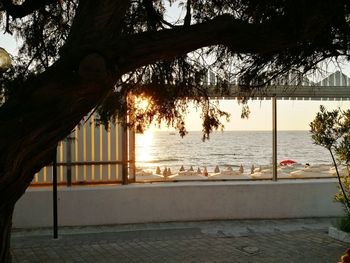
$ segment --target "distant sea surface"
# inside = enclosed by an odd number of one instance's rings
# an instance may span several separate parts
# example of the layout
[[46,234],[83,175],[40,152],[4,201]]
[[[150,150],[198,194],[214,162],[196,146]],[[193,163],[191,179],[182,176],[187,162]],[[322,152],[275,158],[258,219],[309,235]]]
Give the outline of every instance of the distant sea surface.
[[[154,170],[158,165],[162,170],[166,167],[171,168],[175,172],[183,165],[187,170],[191,164],[194,168],[207,166],[208,171],[212,171],[217,164],[221,169],[228,166],[237,167],[241,164],[246,168],[250,167],[254,164],[255,166],[272,164],[272,133],[268,131],[232,131],[216,132],[210,135],[210,140],[203,142],[201,132],[192,131],[183,138],[176,134],[164,131],[157,131],[136,135],[136,163],[137,167],[147,170]],[[303,164],[307,163],[312,164],[331,164],[331,158],[329,154],[324,148],[313,144],[309,131],[278,131],[278,161],[286,159],[291,159]]]

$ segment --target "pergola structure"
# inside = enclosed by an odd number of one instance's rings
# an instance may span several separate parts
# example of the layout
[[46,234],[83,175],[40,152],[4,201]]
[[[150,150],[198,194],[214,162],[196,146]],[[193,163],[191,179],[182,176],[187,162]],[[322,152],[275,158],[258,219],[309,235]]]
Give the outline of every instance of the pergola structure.
[[[248,90],[239,85],[233,84],[229,87],[227,95],[223,96],[214,91],[209,93],[209,98],[222,99],[232,99],[243,98],[255,100],[272,99],[272,157],[273,169],[272,180],[277,182],[277,168],[278,164],[277,159],[277,100],[324,100],[331,101],[350,100],[350,78],[341,72],[337,71],[319,82],[313,83],[307,79],[301,79],[294,75],[290,75],[266,86]],[[123,136],[121,136],[122,141],[118,142],[118,147],[122,147],[122,160],[123,166],[122,171],[122,181],[124,184],[135,181],[135,131],[124,129]],[[215,85],[215,83],[212,79],[209,83]]]
[[[279,82],[270,85],[265,87],[247,91],[239,85],[230,85],[228,94],[224,97],[216,92],[209,92],[209,97],[219,99],[219,98],[230,99],[244,98],[251,99],[272,99],[272,139],[273,137],[272,149],[273,157],[272,155],[273,169],[272,180],[277,182],[277,100],[350,100],[350,78],[338,71],[318,83],[312,83],[309,81],[301,81],[294,83],[295,78],[291,79],[283,79]],[[135,131],[124,127],[120,127],[120,134],[118,131],[115,141],[117,146],[117,150],[116,148],[118,159],[113,163],[118,164],[118,169],[117,174],[122,176],[122,183],[127,184],[130,182],[134,182],[136,178],[135,174],[136,168],[135,161]],[[53,166],[53,202],[54,238],[58,238],[57,201],[57,160],[55,159]],[[85,165],[90,164],[99,164],[99,162],[86,162],[86,146],[84,142],[84,163],[76,162],[76,165],[81,164]],[[110,136],[107,145],[109,159],[111,141]],[[67,158],[67,167],[71,168],[71,160]],[[91,154],[95,155],[93,144],[91,144]],[[78,145],[76,144],[75,155],[78,155]],[[67,156],[70,156],[70,150],[67,150]],[[100,135],[100,148],[101,146],[102,138]],[[83,130],[83,139],[86,135]],[[208,82],[214,86],[216,83]],[[94,140],[94,132],[92,132],[92,137]],[[71,149],[70,143],[67,149]],[[110,160],[107,164],[111,164]],[[69,185],[67,178],[67,185]]]

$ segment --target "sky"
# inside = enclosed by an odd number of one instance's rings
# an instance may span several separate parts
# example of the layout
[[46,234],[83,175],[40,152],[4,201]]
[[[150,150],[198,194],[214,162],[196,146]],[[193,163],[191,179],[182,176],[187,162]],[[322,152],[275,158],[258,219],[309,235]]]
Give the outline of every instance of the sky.
[[[320,105],[324,105],[328,111],[339,107],[342,109],[350,109],[350,101],[291,101],[277,100],[277,126],[278,130],[309,130],[309,123],[315,118],[316,114],[319,110]],[[224,101],[220,101],[220,108],[225,111],[229,112],[231,115],[229,124],[224,120],[225,130],[272,130],[272,104],[271,100],[256,101],[249,101],[248,105],[251,111],[249,119],[240,119],[241,107],[236,100],[226,100]],[[185,121],[186,128],[190,131],[201,130],[201,123],[200,114],[193,109],[187,117]]]
[[[279,130],[309,130],[309,124],[314,118],[319,109],[319,105],[323,105],[329,110],[335,109],[339,107],[342,109],[350,109],[350,101],[285,101],[279,100],[277,103],[277,122]],[[224,121],[225,130],[272,130],[272,109],[271,100],[257,101],[249,101],[248,103],[251,113],[249,119],[240,119],[241,108],[235,100],[220,101],[221,109],[230,113],[231,115],[230,122],[228,123]],[[186,128],[190,131],[201,130],[201,124],[200,113],[195,110],[194,108],[190,107],[190,112],[185,120]],[[11,54],[16,54],[16,40],[10,35],[0,33],[0,47],[4,48]],[[341,69],[343,73],[350,77],[350,64],[348,63],[343,64]],[[340,69],[330,64],[326,70],[331,73]],[[165,127],[162,127],[162,130],[169,130]],[[158,128],[152,127],[153,131]]]

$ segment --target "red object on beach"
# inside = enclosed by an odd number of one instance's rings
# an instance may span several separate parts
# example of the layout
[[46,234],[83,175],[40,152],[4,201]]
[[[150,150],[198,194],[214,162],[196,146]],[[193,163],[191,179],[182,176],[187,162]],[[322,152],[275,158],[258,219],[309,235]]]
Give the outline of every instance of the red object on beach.
[[286,166],[284,165],[290,165],[296,163],[296,161],[292,160],[288,160],[290,159],[286,160],[282,160],[280,163],[280,165]]

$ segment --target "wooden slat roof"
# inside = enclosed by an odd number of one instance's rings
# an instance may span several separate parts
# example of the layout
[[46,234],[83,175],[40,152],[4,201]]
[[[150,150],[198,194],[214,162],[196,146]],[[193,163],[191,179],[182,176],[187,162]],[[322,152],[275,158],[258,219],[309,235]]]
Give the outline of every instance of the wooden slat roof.
[[247,90],[246,88],[233,84],[229,86],[228,93],[224,96],[216,91],[209,92],[209,97],[221,98],[226,99],[241,98],[259,99],[270,98],[275,96],[279,99],[290,100],[288,99],[299,100],[350,100],[350,78],[339,71],[337,71],[321,81],[316,83],[312,82],[304,78],[298,86],[296,78],[283,79],[275,81],[276,82],[268,86],[261,87]]

